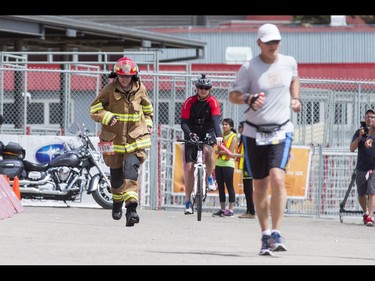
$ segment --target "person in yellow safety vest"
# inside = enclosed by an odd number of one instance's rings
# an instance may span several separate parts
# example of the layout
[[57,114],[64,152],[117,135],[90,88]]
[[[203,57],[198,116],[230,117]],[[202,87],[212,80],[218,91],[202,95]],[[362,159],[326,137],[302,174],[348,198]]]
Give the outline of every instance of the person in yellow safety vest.
[[244,214],[237,216],[240,218],[255,219],[255,209],[253,200],[252,195],[253,197],[253,181],[251,176],[251,172],[248,171],[246,163],[245,164],[247,154],[245,154],[244,144],[244,140],[245,136],[242,135],[243,127],[245,121],[241,121],[238,127],[238,133],[240,134],[239,141],[236,152],[231,155],[235,158],[237,168],[242,171],[243,187],[246,203],[246,211]]
[[[233,217],[234,215],[235,193],[233,180],[234,176],[235,160],[231,156],[235,151],[237,147],[238,143],[237,133],[234,127],[234,121],[229,118],[225,118],[222,123],[223,127],[223,141],[222,145],[218,147],[215,151],[218,156],[216,162],[215,171],[215,175],[219,193],[219,198],[221,209],[213,214],[213,216],[218,217]],[[228,192],[229,206],[228,210],[225,208],[226,204],[226,199],[225,186]]]
[[128,57],[123,57],[117,61],[108,77],[114,79],[100,91],[99,95],[94,99],[90,107],[90,117],[95,121],[101,123],[101,129],[98,147],[102,148],[103,158],[105,163],[110,169],[110,176],[112,197],[113,201],[112,216],[113,220],[120,220],[122,216],[122,206],[125,201],[126,213],[126,226],[130,227],[139,222],[139,216],[136,211],[138,204],[138,195],[139,189],[138,185],[139,169],[141,164],[145,161],[147,156],[146,149],[151,148],[151,136],[153,124],[153,107],[144,84],[140,80],[138,76],[139,70],[137,64]]

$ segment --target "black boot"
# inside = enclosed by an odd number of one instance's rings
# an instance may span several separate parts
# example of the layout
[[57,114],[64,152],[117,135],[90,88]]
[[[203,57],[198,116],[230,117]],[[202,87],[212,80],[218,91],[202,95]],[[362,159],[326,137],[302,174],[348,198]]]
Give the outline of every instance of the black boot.
[[122,216],[122,211],[123,201],[117,201],[119,202],[113,201],[112,214],[112,218],[115,220],[120,220]]
[[132,202],[128,204],[129,205],[125,207],[127,208],[126,215],[126,226],[131,227],[129,226],[134,226],[135,223],[139,223],[139,217],[136,211],[137,205],[138,205],[137,202]]

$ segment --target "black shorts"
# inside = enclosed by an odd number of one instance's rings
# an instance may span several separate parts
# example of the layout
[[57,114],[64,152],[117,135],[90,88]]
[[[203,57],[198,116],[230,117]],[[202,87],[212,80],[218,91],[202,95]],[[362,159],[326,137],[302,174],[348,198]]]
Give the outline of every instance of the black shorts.
[[[196,162],[197,156],[197,147],[189,143],[184,143],[184,149],[185,163],[194,162]],[[209,145],[213,147],[215,145]],[[204,153],[203,156],[204,158]]]
[[253,179],[262,179],[268,176],[270,168],[279,168],[285,170],[286,167],[289,160],[290,152],[292,144],[292,133],[287,133],[285,141],[281,143],[272,145],[256,145],[255,138],[245,137],[245,150],[247,154],[249,160],[250,166],[249,168],[251,172]]
[[373,173],[369,178],[367,184],[367,189],[366,193],[369,195],[375,195],[375,176]]
[[366,175],[368,172],[369,171],[364,171],[356,170],[356,180],[355,178],[356,183],[358,196],[362,196],[367,194],[368,185],[371,186],[371,184],[366,179]]

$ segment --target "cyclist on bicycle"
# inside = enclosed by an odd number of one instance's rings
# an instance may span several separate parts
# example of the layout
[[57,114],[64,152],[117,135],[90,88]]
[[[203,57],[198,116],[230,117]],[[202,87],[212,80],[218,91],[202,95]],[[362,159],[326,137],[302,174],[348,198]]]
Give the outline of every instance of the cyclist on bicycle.
[[[215,143],[219,146],[222,142],[222,134],[220,124],[221,113],[219,101],[209,93],[213,85],[204,73],[195,83],[196,91],[196,95],[190,97],[186,99],[182,106],[181,115],[181,127],[184,133],[184,137],[186,140],[199,138],[202,142],[206,138],[206,134],[209,134],[211,141],[209,145],[205,145],[204,150],[204,156],[207,172],[208,190],[216,190],[216,185],[213,179],[212,174],[214,167],[214,162],[213,147]],[[190,199],[194,183],[194,164],[197,154],[196,148],[191,144],[185,143],[185,214],[192,214],[192,203]]]

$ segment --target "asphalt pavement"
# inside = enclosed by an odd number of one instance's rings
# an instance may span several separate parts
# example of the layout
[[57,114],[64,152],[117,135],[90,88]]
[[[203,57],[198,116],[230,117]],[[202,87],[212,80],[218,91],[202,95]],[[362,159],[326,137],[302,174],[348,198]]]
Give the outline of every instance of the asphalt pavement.
[[100,208],[53,206],[24,206],[24,211],[7,218],[0,220],[0,265],[375,265],[374,239],[375,227],[364,227],[359,216],[345,217],[343,224],[338,218],[321,218],[290,216],[284,216],[282,231],[288,251],[278,253],[274,256],[259,256],[258,253],[261,245],[259,224],[256,219],[239,219],[237,214],[232,218],[224,218],[212,217],[212,213],[203,213],[201,221],[197,221],[196,215],[184,215],[183,210],[159,210],[139,209],[140,223],[132,227],[125,227],[125,218],[115,222],[111,217],[111,211]]

